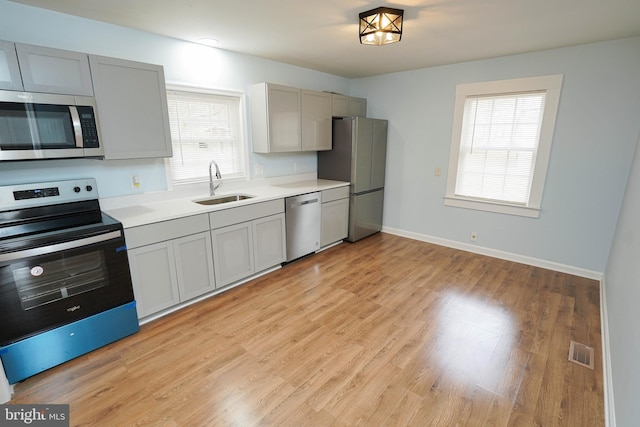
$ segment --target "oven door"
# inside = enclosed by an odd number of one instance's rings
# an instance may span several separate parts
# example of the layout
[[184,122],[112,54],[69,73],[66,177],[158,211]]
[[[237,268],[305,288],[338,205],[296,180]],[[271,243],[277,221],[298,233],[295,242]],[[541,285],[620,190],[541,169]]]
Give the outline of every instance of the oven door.
[[119,227],[111,227],[100,231],[82,232],[71,240],[52,242],[40,246],[0,253],[0,338],[0,347],[36,334],[104,311],[125,304],[134,300],[124,236],[120,224]]

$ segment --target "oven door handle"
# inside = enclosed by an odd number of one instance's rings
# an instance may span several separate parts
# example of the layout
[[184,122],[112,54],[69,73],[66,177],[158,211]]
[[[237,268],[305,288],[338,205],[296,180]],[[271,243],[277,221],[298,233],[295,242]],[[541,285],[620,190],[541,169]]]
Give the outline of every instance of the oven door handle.
[[36,256],[47,254],[53,252],[58,252],[102,242],[118,238],[122,236],[122,232],[118,230],[99,235],[67,242],[13,252],[2,254],[0,254],[0,262],[4,262]]

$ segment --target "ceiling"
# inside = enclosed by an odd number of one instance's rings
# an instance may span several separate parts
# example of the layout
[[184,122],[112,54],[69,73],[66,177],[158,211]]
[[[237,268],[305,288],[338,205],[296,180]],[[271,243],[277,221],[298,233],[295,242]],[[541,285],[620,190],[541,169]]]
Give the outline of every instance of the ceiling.
[[[194,42],[206,37],[219,40],[218,48],[252,55],[350,78],[362,77],[513,54],[640,35],[640,0],[399,0],[393,3],[376,2],[364,0],[270,0],[238,1],[212,0],[13,0],[16,2]],[[404,31],[401,42],[384,46],[360,45],[358,37],[358,13],[380,6],[404,9]]]

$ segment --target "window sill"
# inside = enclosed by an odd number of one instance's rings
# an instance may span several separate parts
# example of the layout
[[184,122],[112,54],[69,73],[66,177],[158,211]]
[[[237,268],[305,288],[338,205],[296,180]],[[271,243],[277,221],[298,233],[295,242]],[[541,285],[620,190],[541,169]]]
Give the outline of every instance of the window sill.
[[539,218],[540,213],[540,209],[538,208],[510,205],[497,202],[474,200],[463,198],[448,196],[444,196],[444,205],[447,206],[463,208],[503,214],[519,216],[531,218]]

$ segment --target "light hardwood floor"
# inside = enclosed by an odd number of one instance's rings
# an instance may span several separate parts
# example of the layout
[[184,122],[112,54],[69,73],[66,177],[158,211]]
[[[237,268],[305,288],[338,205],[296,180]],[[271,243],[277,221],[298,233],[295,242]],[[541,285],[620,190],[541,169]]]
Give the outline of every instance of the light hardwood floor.
[[[380,233],[354,244],[346,243],[289,264],[280,270],[143,326],[139,333],[16,384],[13,403],[70,403],[71,425],[255,426],[406,426],[604,426],[603,390],[598,282]],[[570,339],[595,347],[595,371],[567,362]]]

